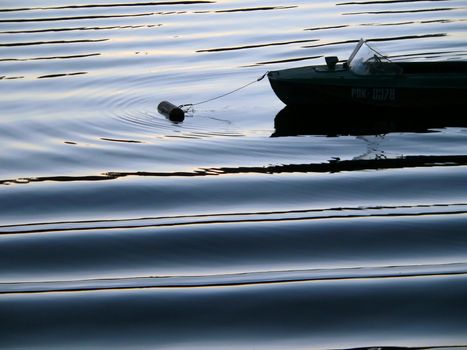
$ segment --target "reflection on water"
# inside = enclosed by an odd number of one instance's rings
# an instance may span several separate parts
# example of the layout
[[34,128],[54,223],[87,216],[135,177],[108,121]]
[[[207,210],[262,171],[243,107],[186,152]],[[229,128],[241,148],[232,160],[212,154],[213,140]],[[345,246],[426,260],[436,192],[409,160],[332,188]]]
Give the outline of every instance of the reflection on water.
[[[325,110],[315,110],[303,108],[285,107],[277,114],[274,120],[275,131],[271,137],[309,135],[342,136],[349,135],[357,136],[362,135],[380,135],[392,133],[420,133],[433,132],[437,129],[452,127],[462,128],[467,126],[467,119],[449,106],[429,109],[417,108],[404,108],[400,109],[363,106],[347,106],[343,107],[337,106],[331,106]],[[453,114],[445,115],[446,110]]]
[[182,348],[375,349],[458,347],[466,346],[467,241],[466,237],[467,137],[465,117],[448,106],[438,111],[344,110],[336,106],[324,111],[285,109],[265,80],[224,98],[199,106],[180,123],[173,123],[157,112],[158,102],[166,100],[178,105],[204,100],[232,90],[264,74],[265,70],[324,63],[323,56],[346,57],[361,37],[370,39],[375,47],[400,61],[465,60],[467,9],[463,0],[427,1],[258,1],[254,0],[180,1],[26,1],[0,3],[0,300],[1,348]]

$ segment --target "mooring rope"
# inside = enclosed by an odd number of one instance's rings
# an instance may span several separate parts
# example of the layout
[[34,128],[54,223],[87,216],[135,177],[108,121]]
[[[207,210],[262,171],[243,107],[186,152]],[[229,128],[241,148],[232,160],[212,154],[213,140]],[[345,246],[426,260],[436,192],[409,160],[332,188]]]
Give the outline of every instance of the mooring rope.
[[185,112],[187,112],[191,110],[195,106],[207,103],[224,97],[230,95],[243,89],[253,84],[261,81],[266,77],[269,72],[268,70],[266,73],[265,73],[255,80],[248,83],[242,86],[231,91],[215,97],[202,101],[195,103],[184,104],[177,106],[181,109],[182,109],[186,108]]

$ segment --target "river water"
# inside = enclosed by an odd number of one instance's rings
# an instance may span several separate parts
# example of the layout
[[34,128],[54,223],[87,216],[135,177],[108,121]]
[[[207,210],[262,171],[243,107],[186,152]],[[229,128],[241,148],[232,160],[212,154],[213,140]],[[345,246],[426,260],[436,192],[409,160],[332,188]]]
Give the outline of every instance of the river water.
[[265,79],[231,95],[196,107],[181,123],[172,122],[157,112],[157,104],[164,99],[179,104],[199,102],[228,92],[255,80],[269,70],[323,63],[326,54],[345,59],[362,36],[396,60],[467,60],[467,4],[465,0],[413,1],[238,0],[192,1],[56,0],[0,0],[0,279],[0,348],[254,349],[344,349],[360,347],[442,347],[467,345],[467,130],[460,111],[447,110],[432,121],[415,112],[401,118],[375,115],[363,122],[350,113],[314,110],[292,113],[278,100]]

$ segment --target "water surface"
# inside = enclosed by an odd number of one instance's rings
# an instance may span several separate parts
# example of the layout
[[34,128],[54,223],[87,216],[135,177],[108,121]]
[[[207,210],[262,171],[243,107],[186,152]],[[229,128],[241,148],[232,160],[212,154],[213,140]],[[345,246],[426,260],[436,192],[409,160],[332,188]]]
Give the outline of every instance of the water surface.
[[0,2],[0,297],[0,337],[3,348],[232,348],[285,348],[342,349],[376,347],[460,347],[467,344],[467,200],[467,129],[461,114],[447,107],[432,119],[417,111],[396,116],[372,115],[360,120],[347,111],[290,111],[276,98],[265,79],[222,99],[199,105],[180,123],[174,123],[157,113],[157,104],[164,99],[177,104],[194,103],[220,95],[256,80],[269,70],[323,63],[326,54],[345,59],[362,36],[395,60],[465,60],[467,56],[467,7],[465,1],[229,1],[112,1],[25,0]]

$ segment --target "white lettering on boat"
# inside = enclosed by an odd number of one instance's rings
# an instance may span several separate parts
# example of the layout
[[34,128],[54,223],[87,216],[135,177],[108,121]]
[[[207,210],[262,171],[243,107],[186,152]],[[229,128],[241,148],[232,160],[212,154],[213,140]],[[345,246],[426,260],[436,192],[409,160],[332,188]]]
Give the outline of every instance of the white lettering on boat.
[[372,99],[376,101],[394,101],[396,96],[394,88],[374,88],[373,90]]
[[396,101],[396,93],[395,88],[351,88],[351,99],[367,99],[377,101]]
[[351,94],[352,98],[359,99],[366,99],[368,95],[368,93],[367,89],[363,88],[352,88],[351,90]]

